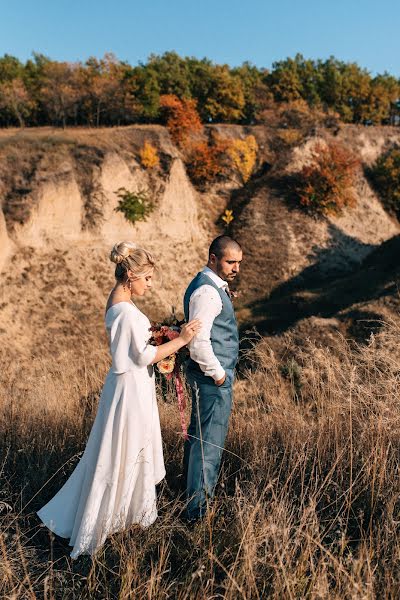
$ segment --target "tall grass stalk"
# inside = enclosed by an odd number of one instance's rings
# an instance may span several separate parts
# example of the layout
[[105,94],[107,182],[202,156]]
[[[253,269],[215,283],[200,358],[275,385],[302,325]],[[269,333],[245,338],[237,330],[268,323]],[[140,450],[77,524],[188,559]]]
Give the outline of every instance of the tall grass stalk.
[[247,599],[327,599],[394,599],[400,597],[399,466],[400,458],[400,330],[392,324],[366,346],[355,348],[342,340],[337,354],[308,343],[294,350],[288,339],[288,351],[295,355],[298,383],[295,387],[266,341],[262,341],[250,351],[248,369],[235,384],[235,403],[216,498],[203,522],[190,528],[182,518],[184,510],[180,479],[183,444],[180,434],[178,409],[169,395],[159,402],[167,476],[159,491],[159,519],[146,531],[137,526],[111,537],[93,560],[86,556],[71,562],[67,544],[41,527],[34,512],[50,498],[71,473],[85,445],[96,410],[98,396],[109,361],[101,352],[85,361],[66,356],[62,362],[46,361],[33,364],[29,372],[22,373],[17,364],[3,365],[0,398],[1,489],[0,496],[0,596],[8,599],[31,598],[95,598],[202,599],[206,598]]

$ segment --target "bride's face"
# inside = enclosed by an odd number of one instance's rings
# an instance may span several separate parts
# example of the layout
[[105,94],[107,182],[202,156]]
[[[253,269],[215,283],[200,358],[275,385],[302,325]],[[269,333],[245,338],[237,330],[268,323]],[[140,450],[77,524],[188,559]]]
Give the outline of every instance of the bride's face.
[[152,279],[154,270],[151,270],[148,274],[140,277],[133,280],[131,286],[131,296],[141,296],[145,295],[148,290],[152,287]]

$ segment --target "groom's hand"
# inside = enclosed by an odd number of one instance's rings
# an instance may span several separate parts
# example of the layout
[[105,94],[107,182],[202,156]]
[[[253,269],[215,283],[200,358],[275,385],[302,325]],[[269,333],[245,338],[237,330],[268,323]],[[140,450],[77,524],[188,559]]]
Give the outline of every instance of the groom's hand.
[[224,376],[220,379],[215,381],[215,384],[218,386],[220,386],[225,382],[226,378],[226,374],[224,374]]

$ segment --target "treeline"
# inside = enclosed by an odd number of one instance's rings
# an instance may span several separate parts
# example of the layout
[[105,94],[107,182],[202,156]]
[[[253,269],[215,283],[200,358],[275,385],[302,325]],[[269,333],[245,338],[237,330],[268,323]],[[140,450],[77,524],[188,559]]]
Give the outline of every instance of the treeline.
[[105,55],[102,59],[92,58],[83,63],[56,62],[38,53],[24,63],[12,56],[4,55],[0,60],[0,126],[81,125],[95,126],[161,122],[163,112],[160,98],[165,95],[174,95],[181,99],[194,99],[202,122],[256,123],[265,122],[272,109],[278,104],[302,101],[311,108],[338,115],[344,122],[370,124],[398,124],[400,119],[400,80],[386,72],[375,77],[355,63],[345,63],[332,57],[327,60],[307,60],[301,55],[274,63],[271,70],[261,69],[247,63],[235,68],[216,64],[207,59],[183,58],[174,52],[168,52],[160,56],[152,55],[145,64],[133,66],[119,60],[112,54]]

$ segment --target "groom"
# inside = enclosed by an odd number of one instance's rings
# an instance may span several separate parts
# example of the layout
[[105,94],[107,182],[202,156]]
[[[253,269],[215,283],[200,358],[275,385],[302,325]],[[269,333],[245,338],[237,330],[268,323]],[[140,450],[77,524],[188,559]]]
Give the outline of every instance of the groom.
[[191,522],[203,516],[207,507],[207,498],[212,498],[217,480],[231,409],[234,372],[238,357],[239,341],[237,324],[228,286],[238,275],[242,258],[242,251],[239,243],[225,234],[214,239],[209,249],[209,257],[207,265],[192,281],[186,291],[184,298],[184,311],[186,321],[196,318],[200,319],[203,327],[197,336],[189,343],[190,356],[186,370],[187,379],[192,391],[192,415],[184,451],[184,470],[187,488],[187,517]]

